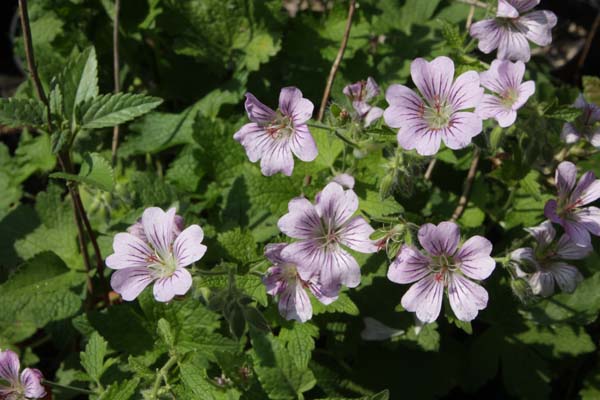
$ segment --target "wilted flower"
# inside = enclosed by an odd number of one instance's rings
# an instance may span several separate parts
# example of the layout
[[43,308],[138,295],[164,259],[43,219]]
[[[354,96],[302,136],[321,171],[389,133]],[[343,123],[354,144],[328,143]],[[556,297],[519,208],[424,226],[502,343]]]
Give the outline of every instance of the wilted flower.
[[465,72],[454,81],[454,63],[449,57],[437,57],[431,63],[419,57],[411,63],[411,75],[424,100],[412,90],[405,86],[396,84],[389,87],[386,93],[386,99],[390,105],[384,112],[384,120],[390,127],[400,128],[397,138],[401,147],[408,150],[415,149],[420,155],[433,155],[438,151],[442,140],[450,149],[461,149],[471,144],[471,139],[482,131],[482,119],[473,112],[460,111],[473,108],[479,103],[483,94],[478,73],[474,71]]
[[318,276],[313,276],[310,280],[306,281],[301,278],[298,272],[298,267],[294,262],[282,254],[282,250],[289,244],[285,243],[267,244],[265,251],[265,257],[274,264],[267,270],[267,275],[263,280],[268,293],[274,296],[279,296],[278,305],[280,314],[288,320],[296,320],[300,322],[305,322],[312,318],[312,306],[305,289],[309,289],[320,302],[327,305],[336,300],[338,296],[328,297],[323,294],[321,286],[318,280]]
[[549,200],[546,204],[544,210],[545,216],[553,222],[561,225],[570,237],[578,246],[585,247],[589,246],[591,242],[590,233],[600,237],[600,209],[592,206],[582,207],[600,198],[600,180],[596,179],[594,173],[590,171],[586,172],[577,183],[577,167],[572,163],[564,160],[556,169],[555,177],[558,194],[558,200]]
[[41,383],[43,376],[39,369],[25,368],[19,376],[20,362],[17,354],[10,350],[0,351],[0,398],[8,400],[14,400],[42,398],[46,396],[45,390]]
[[554,293],[555,280],[562,291],[572,293],[583,278],[577,268],[562,261],[565,260],[577,260],[585,258],[592,250],[591,245],[583,247],[576,245],[567,234],[562,235],[558,242],[555,242],[556,232],[550,221],[546,221],[537,227],[526,229],[535,239],[537,244],[535,249],[527,247],[514,250],[511,254],[511,259],[518,264],[516,270],[518,276],[527,279],[534,294],[546,297]]
[[302,97],[302,92],[294,87],[286,87],[281,90],[279,98],[279,109],[275,111],[263,104],[250,93],[246,94],[245,107],[249,118],[252,122],[245,125],[234,134],[234,139],[243,145],[251,162],[261,161],[261,170],[264,175],[270,176],[280,172],[288,176],[292,175],[294,164],[292,153],[303,161],[313,161],[318,153],[316,145],[306,123],[312,116],[314,106],[309,100]]
[[416,282],[409,289],[402,298],[401,303],[406,310],[416,313],[417,318],[424,322],[433,322],[439,317],[445,288],[446,287],[451,307],[458,320],[471,321],[477,316],[478,312],[487,306],[488,292],[470,279],[481,280],[488,278],[495,267],[495,260],[491,257],[492,245],[485,237],[475,236],[468,239],[459,250],[460,233],[458,225],[452,222],[443,222],[438,225],[426,224],[419,229],[418,239],[427,254],[423,254],[416,247],[404,245],[400,253],[390,267],[387,276],[392,282],[404,284]]
[[282,250],[282,256],[298,265],[298,273],[303,280],[308,281],[318,276],[325,295],[332,297],[336,296],[341,286],[356,287],[360,282],[361,276],[358,262],[342,247],[345,246],[362,253],[373,253],[377,251],[376,245],[369,237],[375,231],[362,216],[352,216],[358,210],[358,196],[351,190],[345,190],[337,183],[331,182],[318,194],[314,205],[305,198],[295,198],[288,203],[289,213],[280,218],[278,225],[279,229],[288,236],[300,240],[289,245]]
[[540,0],[499,0],[496,18],[480,21],[473,24],[470,29],[470,35],[479,40],[478,47],[483,53],[488,54],[498,48],[497,59],[504,60],[521,61],[526,62],[530,60],[530,49],[528,40],[540,46],[548,46],[552,41],[551,29],[557,24],[556,15],[550,11],[545,10],[528,12],[539,4]]
[[[201,244],[204,235],[200,226],[192,225],[182,231],[178,226],[175,207],[165,212],[157,206],[145,209],[141,221],[144,237],[130,233],[119,233],[114,237],[113,246],[114,253],[106,258],[106,265],[110,268],[118,270],[111,275],[111,287],[127,301],[133,300],[142,292],[145,287],[154,282],[153,292],[156,300],[164,302],[170,301],[175,295],[183,295],[189,290],[192,284],[192,277],[186,267],[199,260],[204,254],[207,247]],[[133,233],[140,227],[136,224]]]
[[372,77],[368,77],[367,81],[361,81],[348,85],[343,89],[343,93],[351,100],[353,107],[357,113],[359,119],[364,121],[365,128],[367,127],[372,123],[383,115],[383,109],[370,105],[369,102],[380,93],[379,87]]
[[573,123],[569,122],[565,123],[561,133],[561,137],[565,142],[570,144],[577,142],[580,138],[585,137],[594,147],[600,147],[600,125],[596,124],[600,121],[600,108],[595,104],[586,102],[583,94],[580,94],[573,105],[574,107],[582,110],[581,116]]
[[535,83],[531,81],[522,82],[525,70],[524,62],[518,61],[514,63],[504,60],[494,60],[489,70],[481,73],[480,74],[481,85],[497,95],[484,94],[481,103],[477,106],[476,111],[483,119],[495,118],[501,127],[507,127],[511,125],[515,122],[517,115],[517,110],[523,106],[531,95],[535,92]]

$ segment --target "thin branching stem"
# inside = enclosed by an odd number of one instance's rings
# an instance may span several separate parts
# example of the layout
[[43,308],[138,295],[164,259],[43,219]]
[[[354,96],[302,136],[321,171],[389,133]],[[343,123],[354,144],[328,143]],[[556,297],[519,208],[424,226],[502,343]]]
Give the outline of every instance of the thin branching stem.
[[432,158],[429,163],[428,166],[424,175],[424,179],[427,181],[430,180],[437,162],[437,160],[436,158]]
[[457,206],[452,216],[451,220],[454,221],[458,220],[464,211],[467,205],[472,185],[477,172],[477,167],[479,162],[480,156],[480,149],[476,146],[473,153],[473,158],[469,169],[468,174],[463,187],[463,192],[460,198]]
[[86,389],[85,389],[73,386],[61,384],[52,381],[46,380],[45,379],[41,382],[45,385],[72,391],[78,393],[91,395],[95,393],[91,391]]
[[330,71],[323,94],[318,114],[317,121],[322,121],[333,84],[337,70],[338,70],[346,48],[350,34],[353,16],[356,6],[356,0],[350,0],[348,14],[344,34],[337,54]]
[[460,3],[461,3],[477,7],[486,9],[490,8],[490,4],[481,1],[473,0],[454,0],[456,1]]
[[177,356],[173,354],[168,360],[161,369],[157,371],[156,377],[152,389],[150,396],[150,399],[154,400],[159,398],[158,395],[159,390],[163,381],[166,382],[168,373],[173,366],[174,366],[177,361]]

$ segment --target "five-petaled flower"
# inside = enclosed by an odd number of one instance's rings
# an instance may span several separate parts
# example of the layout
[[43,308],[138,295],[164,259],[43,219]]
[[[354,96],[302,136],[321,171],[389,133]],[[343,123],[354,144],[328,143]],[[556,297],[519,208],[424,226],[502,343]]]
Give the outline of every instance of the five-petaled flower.
[[528,247],[516,249],[511,254],[511,260],[517,263],[517,275],[527,280],[534,294],[546,297],[554,293],[555,281],[563,292],[572,293],[583,278],[577,268],[564,262],[564,260],[577,260],[585,258],[592,250],[591,245],[583,247],[576,245],[568,235],[564,234],[555,243],[556,232],[550,221],[546,221],[539,226],[526,229],[534,238],[536,242],[535,249]]
[[476,111],[483,119],[494,118],[497,120],[500,127],[507,127],[513,124],[517,117],[517,110],[523,106],[531,95],[535,92],[535,83],[531,81],[522,82],[525,70],[525,64],[520,61],[513,63],[506,60],[494,60],[489,70],[481,73],[480,74],[481,85],[496,94],[484,94],[481,103],[477,106]]
[[586,172],[577,183],[577,167],[572,163],[564,160],[556,169],[555,177],[558,194],[558,200],[549,200],[546,204],[544,210],[545,216],[553,222],[562,226],[567,234],[578,246],[585,247],[589,246],[591,242],[590,233],[600,237],[600,209],[593,206],[584,207],[600,198],[600,180],[596,179],[594,173],[590,171]]
[[600,125],[596,124],[600,121],[600,107],[595,104],[587,102],[582,94],[580,94],[573,105],[574,107],[582,110],[582,114],[573,122],[568,122],[564,124],[561,134],[561,138],[567,143],[570,144],[577,142],[582,137],[587,139],[594,147],[600,147]]
[[298,272],[298,268],[294,261],[287,258],[282,254],[282,250],[289,244],[285,243],[276,243],[274,244],[268,244],[265,249],[265,255],[272,264],[263,280],[268,293],[274,296],[279,296],[278,301],[278,306],[280,314],[288,320],[296,320],[300,322],[305,322],[312,318],[312,307],[310,299],[306,291],[307,288],[322,303],[326,305],[336,300],[337,296],[329,297],[325,296],[322,291],[321,285],[317,276],[313,276],[307,281],[301,278]]
[[318,277],[323,293],[328,297],[336,297],[341,286],[355,287],[359,285],[361,277],[360,269],[355,259],[342,247],[345,246],[362,253],[373,253],[377,251],[377,246],[369,237],[375,231],[362,216],[353,216],[358,208],[358,196],[351,190],[344,190],[337,182],[331,182],[318,194],[314,205],[305,198],[295,198],[288,203],[289,213],[280,218],[278,225],[279,229],[288,236],[299,240],[286,246],[282,251],[283,257],[295,263],[300,277],[307,282]]
[[411,77],[424,99],[406,86],[396,84],[389,87],[386,93],[386,99],[390,105],[384,112],[384,120],[390,127],[400,128],[397,137],[400,146],[406,150],[415,149],[420,155],[433,155],[438,151],[442,140],[450,149],[461,149],[469,145],[473,137],[482,132],[482,119],[473,112],[461,111],[476,107],[483,95],[478,73],[474,71],[465,72],[454,81],[454,63],[449,57],[438,57],[429,63],[420,57],[411,63]]
[[380,90],[378,85],[372,77],[368,77],[367,81],[361,81],[348,85],[343,89],[343,93],[350,99],[359,119],[363,122],[366,128],[383,115],[383,109],[369,104],[372,99],[379,95]]
[[443,222],[438,225],[426,224],[419,229],[418,239],[427,254],[421,252],[413,246],[404,245],[399,254],[388,270],[388,278],[395,283],[405,284],[415,282],[402,297],[401,304],[407,311],[416,312],[417,319],[428,323],[436,320],[440,312],[445,288],[447,288],[450,305],[458,320],[471,321],[477,316],[478,312],[487,306],[488,292],[470,279],[481,280],[488,278],[495,267],[495,260],[491,257],[492,245],[485,237],[475,236],[468,239],[459,250],[460,233],[458,225],[452,222]]
[[548,10],[531,11],[541,0],[498,0],[498,6],[496,18],[483,20],[472,24],[470,31],[471,36],[479,40],[478,47],[483,53],[488,54],[498,48],[497,59],[528,62],[531,55],[528,40],[540,46],[548,46],[552,41],[552,29],[557,23],[556,15]]
[[204,254],[207,247],[201,244],[204,234],[200,226],[192,225],[181,231],[183,224],[182,220],[176,216],[176,211],[173,207],[166,212],[156,207],[152,207],[145,210],[141,219],[142,236],[139,229],[140,225],[136,224],[130,228],[130,232],[117,234],[114,238],[113,245],[114,253],[106,258],[106,265],[110,268],[117,270],[111,277],[111,286],[125,300],[129,301],[133,300],[142,292],[145,287],[154,282],[153,292],[156,300],[163,302],[169,301],[176,295],[184,295],[190,288],[192,284],[192,278],[186,267],[199,260]]
[[43,376],[39,369],[25,368],[19,376],[20,362],[17,354],[10,350],[0,351],[0,398],[8,400],[17,400],[42,398],[46,396],[45,390],[41,383]]
[[314,106],[309,100],[302,97],[302,92],[294,87],[286,87],[281,90],[279,98],[279,109],[275,111],[263,104],[251,93],[246,94],[245,107],[249,118],[252,122],[244,125],[241,129],[234,134],[234,139],[243,145],[251,162],[261,161],[261,170],[264,175],[270,176],[280,172],[288,176],[292,175],[294,164],[292,153],[302,161],[313,161],[318,153],[316,145],[306,123],[311,118]]

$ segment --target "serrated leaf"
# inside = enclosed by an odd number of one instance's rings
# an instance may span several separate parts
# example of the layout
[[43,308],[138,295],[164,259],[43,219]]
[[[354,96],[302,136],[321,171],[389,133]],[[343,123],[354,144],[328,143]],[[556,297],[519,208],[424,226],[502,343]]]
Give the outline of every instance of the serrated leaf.
[[90,99],[82,104],[79,112],[80,116],[79,120],[83,128],[88,129],[96,129],[116,126],[132,120],[147,113],[160,105],[163,100],[158,98],[139,94],[122,93],[116,94],[106,94]]
[[109,162],[97,153],[89,153],[84,155],[82,165],[78,175],[59,172],[51,174],[50,177],[71,180],[87,184],[105,191],[112,191],[114,184],[114,173],[112,167]]
[[315,338],[317,338],[319,334],[319,329],[310,323],[291,323],[288,325],[283,326],[279,334],[279,338],[285,346],[293,360],[299,368],[304,368],[308,367],[315,345]]
[[553,104],[544,112],[544,116],[548,118],[554,119],[566,122],[572,122],[576,120],[582,114],[582,110],[569,105],[564,105],[560,106],[555,104]]
[[107,353],[108,343],[95,331],[90,337],[87,344],[86,343],[85,351],[80,353],[81,363],[88,375],[94,382],[98,383],[105,370],[105,366],[104,359]]
[[391,197],[389,197],[382,201],[378,193],[367,189],[362,196],[359,191],[359,205],[360,209],[370,216],[377,217],[382,217],[403,212],[404,208]]
[[354,302],[350,298],[347,294],[342,292],[339,295],[337,300],[328,305],[325,305],[313,298],[311,298],[311,302],[313,307],[313,314],[316,315],[324,313],[338,312],[356,316],[360,313],[358,308]]
[[70,120],[73,118],[76,107],[81,104],[92,99],[98,95],[97,64],[97,59],[94,47],[89,47],[79,54],[71,57],[62,72],[58,78],[59,86],[60,84],[63,100],[63,104],[66,117]]
[[247,231],[242,231],[239,227],[232,230],[218,234],[217,239],[219,243],[233,260],[242,264],[246,264],[252,261],[257,260],[258,256],[257,249],[257,245],[255,240],[251,233]]
[[137,377],[135,378],[116,383],[111,384],[106,390],[99,398],[99,400],[128,400],[132,399],[141,380]]
[[45,107],[39,100],[33,99],[8,98],[10,99],[0,98],[0,125],[17,128],[26,126],[39,127],[43,126],[45,122]]

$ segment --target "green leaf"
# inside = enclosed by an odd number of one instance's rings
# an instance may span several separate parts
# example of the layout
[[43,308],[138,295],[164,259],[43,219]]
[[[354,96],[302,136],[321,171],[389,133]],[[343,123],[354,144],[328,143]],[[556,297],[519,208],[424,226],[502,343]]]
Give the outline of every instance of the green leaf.
[[583,387],[578,394],[581,396],[581,400],[596,400],[600,398],[600,371],[597,369],[588,373],[583,383]]
[[217,239],[220,245],[224,248],[227,253],[227,255],[237,262],[245,264],[258,259],[257,246],[256,242],[251,233],[247,231],[242,231],[239,227],[230,231],[218,234]]
[[562,121],[567,122],[573,122],[582,114],[582,110],[569,105],[564,105],[560,106],[553,103],[544,113],[545,117]]
[[120,93],[116,94],[109,94],[103,95],[90,99],[81,105],[79,121],[84,129],[97,129],[115,126],[132,120],[149,112],[160,105],[163,100],[158,98],[139,94],[125,93]]
[[256,71],[260,68],[260,64],[266,63],[271,57],[276,55],[281,48],[281,43],[266,31],[259,31],[254,33],[249,43],[244,43],[243,50],[245,54],[241,61],[241,66],[245,67],[248,71]]
[[279,334],[279,338],[285,346],[293,360],[299,368],[304,368],[308,367],[315,345],[315,338],[318,338],[319,334],[319,329],[310,323],[299,323],[295,322],[283,326]]
[[96,53],[94,47],[89,47],[81,53],[73,55],[67,63],[58,79],[63,99],[63,104],[66,117],[70,120],[74,117],[76,107],[98,96],[98,70]]
[[550,356],[557,358],[568,356],[576,356],[594,351],[595,347],[594,343],[583,327],[561,324],[549,326],[540,326],[532,323],[528,323],[529,330],[514,336],[525,344],[540,346],[540,352],[550,352]]
[[407,34],[410,34],[412,25],[417,24],[423,24],[431,18],[440,2],[440,0],[430,0],[426,1],[418,0],[407,0],[401,10],[400,20],[396,22]]
[[54,178],[58,178],[81,182],[108,192],[112,191],[114,184],[114,173],[112,167],[109,162],[97,153],[87,153],[83,158],[83,162],[78,175],[59,172],[50,174],[50,177]]
[[45,124],[45,107],[39,100],[33,99],[8,98],[10,99],[0,98],[0,125],[17,128],[25,126],[40,127]]
[[311,301],[313,308],[313,314],[316,315],[323,313],[327,313],[336,312],[357,316],[360,312],[356,305],[350,298],[347,294],[343,292],[339,294],[339,298],[332,303],[328,305],[324,305],[315,299],[311,297]]
[[370,216],[375,217],[382,217],[403,212],[404,208],[391,197],[389,197],[382,201],[378,193],[370,190],[366,190],[363,195],[359,193],[359,205],[360,209]]
[[587,101],[596,104],[600,104],[600,78],[595,76],[584,76],[582,80],[584,92]]
[[318,149],[318,155],[314,162],[319,165],[328,168],[332,167],[344,148],[344,144],[332,134],[329,134],[329,130],[313,127],[309,127],[310,131],[314,138]]
[[163,341],[169,348],[173,348],[175,344],[175,337],[170,325],[168,321],[164,318],[160,318],[158,322],[158,326],[157,331],[159,336]]
[[212,394],[214,387],[208,380],[205,370],[190,363],[181,363],[180,374],[184,386],[187,391],[199,400],[216,400],[214,395]]
[[99,398],[99,400],[128,400],[132,399],[140,382],[140,378],[135,378],[116,383],[111,384],[103,394]]
[[87,344],[86,343],[85,351],[80,353],[81,364],[93,382],[99,383],[102,376],[105,371],[105,366],[104,359],[107,353],[108,343],[95,331],[90,337]]

